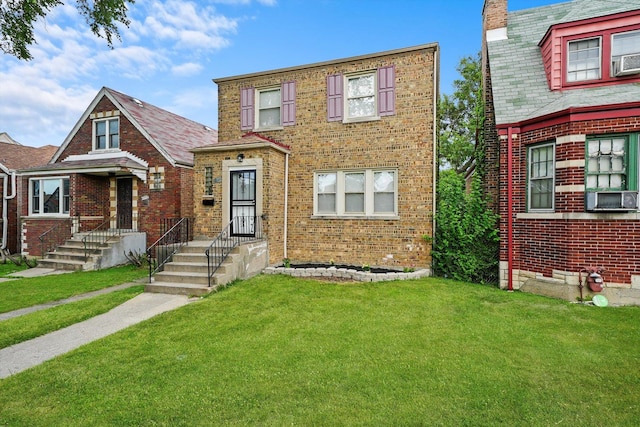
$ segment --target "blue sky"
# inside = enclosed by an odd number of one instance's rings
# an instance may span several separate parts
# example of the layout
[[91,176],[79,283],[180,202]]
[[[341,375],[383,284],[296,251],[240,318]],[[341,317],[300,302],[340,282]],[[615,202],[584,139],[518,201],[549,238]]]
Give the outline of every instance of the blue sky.
[[[121,29],[122,42],[115,40],[113,49],[109,49],[105,40],[95,37],[77,14],[73,3],[55,8],[37,27],[36,38],[38,44],[32,47],[33,60],[25,63],[3,53],[0,59],[0,130],[24,145],[36,146],[61,144],[100,89],[106,86],[217,129],[217,88],[211,79],[312,63],[437,42],[441,48],[440,93],[452,93],[452,82],[459,77],[456,68],[461,58],[475,55],[480,49],[482,0],[214,0],[210,1],[138,0],[129,9],[130,27]],[[518,10],[559,2],[555,0],[509,0],[509,11]]]

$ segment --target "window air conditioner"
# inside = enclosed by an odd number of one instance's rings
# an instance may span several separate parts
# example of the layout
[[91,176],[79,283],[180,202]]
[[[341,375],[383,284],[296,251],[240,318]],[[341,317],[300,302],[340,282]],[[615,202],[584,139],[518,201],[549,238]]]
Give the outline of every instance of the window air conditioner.
[[640,53],[637,54],[625,55],[621,56],[619,62],[616,62],[615,67],[615,76],[621,76],[640,73]]
[[636,210],[638,207],[638,191],[623,191],[611,192],[589,192],[585,193],[585,205],[586,211],[592,212],[597,211],[625,211]]

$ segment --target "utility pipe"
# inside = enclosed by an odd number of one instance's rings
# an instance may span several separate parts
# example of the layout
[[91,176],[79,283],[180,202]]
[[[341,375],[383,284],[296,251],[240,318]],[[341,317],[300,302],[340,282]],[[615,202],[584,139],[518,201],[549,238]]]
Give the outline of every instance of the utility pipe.
[[284,247],[283,258],[286,259],[287,257],[287,241],[288,225],[287,227],[288,221],[288,179],[289,159],[289,155],[287,152],[285,155],[284,190],[284,216],[283,239],[283,249]]
[[507,204],[507,242],[508,266],[507,270],[508,274],[508,290],[513,292],[513,279],[512,275],[513,269],[513,232],[512,228],[513,224],[513,217],[512,219],[513,209],[512,205],[513,199],[513,159],[512,161],[513,153],[513,129],[510,125],[508,129],[507,138]]
[[10,195],[7,194],[8,186],[8,180],[9,176],[5,173],[1,174],[3,178],[3,187],[2,220],[2,242],[0,246],[0,250],[6,249],[7,245],[8,223],[8,205],[7,201],[16,197],[17,192],[16,189],[16,177],[15,172],[11,172],[12,194]]

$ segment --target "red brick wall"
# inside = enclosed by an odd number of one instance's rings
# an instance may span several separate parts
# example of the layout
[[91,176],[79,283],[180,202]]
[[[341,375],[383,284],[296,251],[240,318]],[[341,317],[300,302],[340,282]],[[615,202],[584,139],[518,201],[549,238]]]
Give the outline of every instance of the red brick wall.
[[[640,224],[635,214],[607,213],[588,213],[584,210],[584,191],[563,192],[555,191],[555,214],[564,214],[564,218],[560,219],[541,216],[534,218],[518,218],[518,214],[526,213],[527,179],[527,147],[536,143],[555,141],[557,136],[636,132],[640,132],[640,117],[628,118],[567,122],[529,130],[525,127],[513,144],[513,200],[511,205],[513,213],[513,269],[541,273],[550,278],[553,270],[578,272],[584,266],[600,266],[606,269],[605,279],[611,282],[627,284],[631,283],[631,275],[640,275],[640,246],[634,244],[640,237]],[[585,159],[585,141],[556,143],[556,162]],[[557,168],[555,186],[584,185],[584,166]],[[501,260],[507,261],[507,192],[506,184],[500,193],[501,233]],[[501,146],[501,169],[505,183],[507,166],[507,145],[504,141]]]

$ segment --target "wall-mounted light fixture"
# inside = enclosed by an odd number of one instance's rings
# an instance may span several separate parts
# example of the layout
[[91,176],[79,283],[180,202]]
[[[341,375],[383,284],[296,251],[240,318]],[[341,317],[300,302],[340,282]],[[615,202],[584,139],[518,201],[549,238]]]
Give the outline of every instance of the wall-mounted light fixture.
[[237,156],[237,161],[238,163],[242,163],[244,159],[244,157],[245,157],[243,153],[239,153]]

